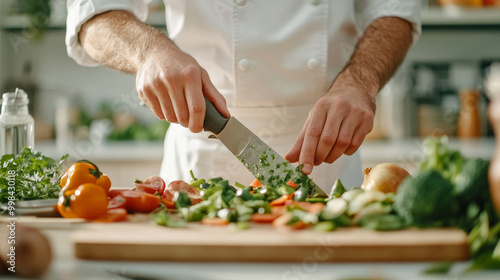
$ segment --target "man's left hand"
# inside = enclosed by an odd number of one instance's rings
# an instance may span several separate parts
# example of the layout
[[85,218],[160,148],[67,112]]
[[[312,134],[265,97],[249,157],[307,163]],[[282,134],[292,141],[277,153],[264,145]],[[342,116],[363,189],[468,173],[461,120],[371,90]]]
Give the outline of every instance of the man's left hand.
[[285,157],[289,162],[297,162],[303,165],[302,171],[306,174],[311,174],[314,165],[318,165],[324,162],[332,163],[343,154],[350,155],[354,154],[360,146],[368,133],[372,130],[375,112],[375,99],[376,93],[370,93],[351,82],[345,82],[340,76],[329,91],[317,101],[313,108],[309,113],[308,117],[302,130],[294,144]]

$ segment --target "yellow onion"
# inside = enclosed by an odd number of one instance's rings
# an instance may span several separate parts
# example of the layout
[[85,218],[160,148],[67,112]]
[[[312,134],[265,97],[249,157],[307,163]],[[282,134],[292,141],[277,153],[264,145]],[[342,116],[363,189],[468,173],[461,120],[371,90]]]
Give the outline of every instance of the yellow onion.
[[406,170],[398,165],[390,163],[383,163],[378,165],[373,168],[368,168],[363,171],[365,176],[361,188],[367,190],[377,190],[386,193],[392,192],[396,192],[398,188],[401,183],[406,177],[410,175]]

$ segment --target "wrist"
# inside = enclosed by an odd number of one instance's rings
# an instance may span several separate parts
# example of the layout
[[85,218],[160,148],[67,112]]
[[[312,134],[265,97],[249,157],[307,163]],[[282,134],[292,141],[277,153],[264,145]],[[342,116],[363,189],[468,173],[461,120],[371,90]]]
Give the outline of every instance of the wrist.
[[351,88],[355,88],[364,92],[370,97],[375,98],[380,88],[380,84],[379,80],[375,77],[371,76],[367,73],[362,73],[362,71],[353,71],[348,67],[338,75],[333,84],[331,88],[343,88],[347,87]]

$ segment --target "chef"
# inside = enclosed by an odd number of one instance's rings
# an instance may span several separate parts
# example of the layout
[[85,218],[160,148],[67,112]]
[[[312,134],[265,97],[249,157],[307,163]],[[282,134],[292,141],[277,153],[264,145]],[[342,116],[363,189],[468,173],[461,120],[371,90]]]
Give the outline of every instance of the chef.
[[206,178],[221,176],[231,182],[250,183],[254,178],[219,141],[208,138],[209,134],[202,131],[205,111],[204,95],[225,117],[234,116],[290,162],[303,164],[302,171],[311,176],[316,183],[328,192],[338,176],[347,187],[361,186],[362,178],[361,161],[358,149],[373,126],[376,94],[393,75],[411,45],[420,34],[419,0],[375,0],[353,1],[301,0],[164,0],[168,35],[144,23],[148,14],[148,0],[69,0],[66,41],[68,54],[81,65],[90,66],[102,65],[135,75],[138,96],[156,117],[171,123],[165,139],[164,156],[160,174],[167,182],[178,179],[189,180],[190,169],[197,177]]

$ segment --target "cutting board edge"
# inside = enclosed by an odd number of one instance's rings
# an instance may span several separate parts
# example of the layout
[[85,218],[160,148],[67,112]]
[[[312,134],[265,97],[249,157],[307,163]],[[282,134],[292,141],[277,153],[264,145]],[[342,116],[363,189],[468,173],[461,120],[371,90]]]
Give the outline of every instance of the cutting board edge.
[[[229,246],[195,245],[186,247],[186,245],[170,245],[166,246],[135,244],[113,244],[109,245],[98,243],[74,243],[75,256],[80,259],[94,260],[137,261],[174,261],[197,262],[301,262],[313,260],[317,262],[327,263],[336,262],[417,262],[440,261],[464,261],[469,259],[469,248],[468,244],[454,245],[437,245],[430,248],[417,245],[413,246],[378,246],[374,245],[364,246],[318,246],[314,247],[306,246],[244,246],[236,248]],[[260,248],[266,251],[265,255],[258,252]],[[131,258],[130,252],[134,252]]]

